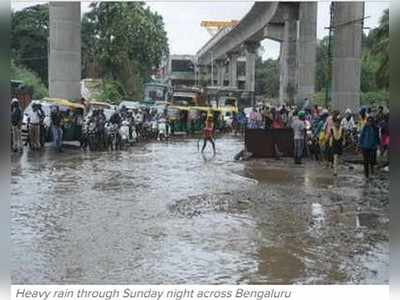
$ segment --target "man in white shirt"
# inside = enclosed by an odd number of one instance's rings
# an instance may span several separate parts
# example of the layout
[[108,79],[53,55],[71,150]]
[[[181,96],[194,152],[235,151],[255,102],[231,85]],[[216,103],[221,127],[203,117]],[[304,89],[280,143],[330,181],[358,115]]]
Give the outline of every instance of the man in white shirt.
[[351,132],[356,126],[354,120],[352,116],[352,113],[350,109],[347,109],[345,112],[345,116],[342,120],[341,123],[341,127],[347,132]]
[[29,134],[29,138],[32,150],[39,150],[40,148],[40,120],[41,122],[40,116],[40,112],[38,106],[38,102],[34,101],[32,104],[32,110],[29,114],[28,116]]

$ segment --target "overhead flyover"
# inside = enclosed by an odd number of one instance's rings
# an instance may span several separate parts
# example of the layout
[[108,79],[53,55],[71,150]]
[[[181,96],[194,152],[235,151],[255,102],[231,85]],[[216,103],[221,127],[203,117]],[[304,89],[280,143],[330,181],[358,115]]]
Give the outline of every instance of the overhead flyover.
[[[237,87],[237,57],[244,54],[246,60],[246,77],[245,90],[251,92],[255,91],[255,69],[256,51],[261,41],[265,39],[270,39],[281,43],[280,64],[280,98],[281,102],[295,103],[314,94],[314,85],[315,77],[301,76],[305,72],[315,74],[317,4],[313,2],[256,2],[238,24],[230,30],[221,31],[202,47],[197,53],[198,64],[204,68],[211,65],[217,69],[217,84],[222,86],[224,82],[221,78],[220,70],[224,68],[224,64],[229,63],[229,84]],[[301,62],[305,60],[307,64]]]
[[245,42],[255,41],[256,42],[260,40],[259,36],[263,36],[265,27],[273,18],[279,6],[279,2],[256,2],[243,19],[235,26],[231,30],[230,28],[222,30],[208,42],[197,52],[198,62],[201,65],[209,65],[213,60],[222,59],[230,52],[238,51]]
[[[212,73],[212,85],[224,85],[235,86],[239,85],[237,63],[239,58],[244,56],[246,64],[245,73],[245,90],[254,94],[255,88],[255,72],[256,50],[262,40],[270,39],[281,43],[279,60],[280,68],[280,84],[279,99],[281,103],[297,104],[302,105],[306,98],[312,99],[315,94],[317,31],[317,2],[307,1],[309,2],[256,2],[238,24],[231,29],[223,29],[206,43],[197,53],[197,62],[201,70],[208,74]],[[362,2],[333,2],[334,10],[333,16],[334,24],[332,24],[334,33],[333,66],[332,107],[341,111],[346,107],[356,109],[359,105],[362,24],[364,17],[364,7]]]

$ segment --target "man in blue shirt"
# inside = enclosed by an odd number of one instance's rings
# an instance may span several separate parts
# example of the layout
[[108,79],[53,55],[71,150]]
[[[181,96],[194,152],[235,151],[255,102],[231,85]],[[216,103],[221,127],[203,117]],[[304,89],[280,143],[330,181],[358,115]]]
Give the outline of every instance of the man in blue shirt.
[[379,144],[379,131],[375,124],[374,119],[370,116],[369,116],[365,125],[362,127],[359,140],[359,146],[362,150],[364,166],[364,170],[366,178],[369,178],[369,175],[374,173],[374,166],[376,163],[376,156],[377,148]]

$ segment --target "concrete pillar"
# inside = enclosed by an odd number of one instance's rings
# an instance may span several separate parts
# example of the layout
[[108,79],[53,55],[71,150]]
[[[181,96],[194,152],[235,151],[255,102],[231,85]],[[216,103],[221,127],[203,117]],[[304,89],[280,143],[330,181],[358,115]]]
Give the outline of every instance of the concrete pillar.
[[237,72],[237,62],[239,54],[237,53],[230,53],[229,56],[229,85],[235,87],[239,86],[238,85]]
[[306,97],[311,100],[315,93],[316,59],[317,35],[317,10],[318,2],[299,2],[299,29],[298,62],[298,92],[295,103],[302,106]]
[[361,52],[363,18],[364,16],[364,2],[334,2],[334,44],[332,73],[332,107],[342,112],[348,107],[354,111],[358,110],[360,103]]
[[217,73],[217,86],[223,86],[224,67],[224,64],[222,60],[218,60],[216,61]]
[[297,93],[297,20],[294,18],[290,18],[285,22],[284,29],[283,40],[281,44],[280,67],[280,103],[288,102],[292,106],[295,102],[295,97]]
[[258,43],[246,43],[245,46],[246,66],[246,79],[245,90],[250,92],[254,92],[255,90],[255,69],[256,55],[256,51],[259,45]]
[[226,60],[222,61],[221,66],[221,81],[220,79],[221,85],[219,86],[224,86],[224,84],[227,72],[226,71],[226,61],[224,61]]
[[65,98],[72,100],[76,100],[80,98],[81,62],[81,26],[80,19],[81,15],[80,2],[50,2],[49,9],[49,23],[50,27],[49,48],[49,97]]

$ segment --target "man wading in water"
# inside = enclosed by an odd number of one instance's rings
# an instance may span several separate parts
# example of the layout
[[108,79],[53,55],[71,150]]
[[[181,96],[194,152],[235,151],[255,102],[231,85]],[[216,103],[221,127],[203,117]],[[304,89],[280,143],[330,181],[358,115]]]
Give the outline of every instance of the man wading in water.
[[210,116],[208,116],[206,121],[205,126],[203,130],[203,146],[201,152],[202,154],[204,151],[208,140],[212,144],[214,156],[216,154],[215,145],[213,138],[213,133],[214,127],[213,118],[210,114]]

